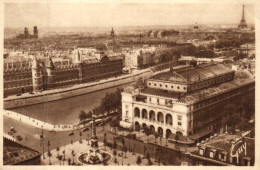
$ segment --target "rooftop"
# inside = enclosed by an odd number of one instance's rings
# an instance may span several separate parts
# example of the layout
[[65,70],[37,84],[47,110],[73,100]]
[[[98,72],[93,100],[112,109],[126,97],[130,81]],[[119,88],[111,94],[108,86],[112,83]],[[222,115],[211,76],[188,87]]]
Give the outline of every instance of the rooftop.
[[235,74],[234,79],[231,81],[225,82],[219,85],[211,86],[212,87],[202,89],[185,94],[183,92],[182,94],[175,92],[171,92],[163,90],[150,88],[146,88],[142,90],[142,93],[147,94],[155,95],[165,97],[178,99],[175,101],[183,103],[191,104],[210,97],[229,90],[245,85],[245,84],[254,82],[254,79],[250,78],[248,74],[246,72],[242,71],[236,71]]
[[241,135],[233,134],[228,134],[224,133],[220,135],[216,135],[211,137],[207,140],[203,142],[205,144],[200,144],[200,147],[215,149],[223,153],[230,153],[235,154],[239,149],[240,148],[242,143],[247,143],[246,144],[246,154],[242,152],[239,152],[241,157],[248,157],[246,156],[254,157],[254,150],[255,140],[254,138],[246,137],[242,137]]
[[39,156],[41,155],[39,152],[29,148],[25,146],[23,146],[9,139],[5,138],[4,137],[3,154],[3,164],[6,165],[12,165],[21,164],[21,163]]
[[232,72],[233,71],[221,64],[202,64],[195,67],[188,67],[185,69],[178,70],[178,69],[172,72],[171,71],[167,72],[164,72],[153,76],[149,79],[156,80],[158,80],[174,82],[182,82],[193,83],[199,81],[200,81],[211,78],[215,76],[216,76],[230,72]]

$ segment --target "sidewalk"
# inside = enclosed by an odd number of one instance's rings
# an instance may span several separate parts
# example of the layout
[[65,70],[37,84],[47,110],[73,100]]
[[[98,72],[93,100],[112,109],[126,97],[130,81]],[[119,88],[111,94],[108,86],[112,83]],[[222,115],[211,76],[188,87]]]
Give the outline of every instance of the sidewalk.
[[[78,157],[82,154],[87,152],[90,147],[90,140],[89,143],[85,140],[82,140],[82,143],[79,143],[79,141],[60,147],[58,152],[56,149],[50,151],[52,155],[49,159],[47,152],[45,152],[45,159],[43,159],[43,154],[41,157],[42,164],[46,165],[50,165],[49,164],[50,161],[52,165],[68,165],[68,159],[70,159],[72,164],[73,160],[74,160],[75,165],[83,165],[78,161]],[[102,142],[98,142],[100,150],[105,152],[109,154],[112,158],[108,161],[108,165],[111,166],[122,166],[122,157],[117,155],[122,154],[121,153],[121,151],[117,150],[117,154],[116,156],[113,155],[113,148],[112,150],[108,147],[107,146],[105,151],[104,147]],[[132,152],[127,152],[125,158],[125,153],[123,153],[123,164],[124,166],[131,165],[137,165],[136,162],[138,156],[142,157],[143,158],[143,155],[139,154],[134,154],[133,156]],[[56,157],[61,154],[63,159],[64,157],[63,151],[65,150],[65,161],[61,161]],[[139,165],[143,166],[147,166],[147,159],[143,159],[142,158],[142,163]],[[151,159],[153,165],[158,165],[152,157]],[[75,154],[74,159],[72,155],[72,150],[73,150]],[[115,157],[118,161],[115,165],[114,161]],[[99,164],[100,167],[103,164]],[[89,165],[84,165],[87,166]]]
[[40,120],[35,119],[21,114],[11,111],[7,110],[3,110],[3,115],[21,122],[35,127],[41,129],[49,131],[68,131],[75,130],[81,128],[83,128],[83,126],[71,125],[54,125],[44,122]]

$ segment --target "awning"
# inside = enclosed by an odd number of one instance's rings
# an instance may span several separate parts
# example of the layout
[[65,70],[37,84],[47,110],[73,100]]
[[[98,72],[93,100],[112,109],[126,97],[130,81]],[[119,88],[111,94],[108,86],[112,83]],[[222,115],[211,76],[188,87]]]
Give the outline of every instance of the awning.
[[128,122],[120,121],[120,126],[124,128],[129,128],[133,125],[132,124]]
[[201,131],[189,136],[189,138],[194,139],[192,140],[197,140],[211,133],[213,131],[206,129],[205,129]]

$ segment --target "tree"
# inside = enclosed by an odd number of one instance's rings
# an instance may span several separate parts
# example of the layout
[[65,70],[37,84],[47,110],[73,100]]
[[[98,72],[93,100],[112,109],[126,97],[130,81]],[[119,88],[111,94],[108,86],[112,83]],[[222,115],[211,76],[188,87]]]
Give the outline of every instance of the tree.
[[49,150],[47,155],[49,158],[49,165],[51,165],[50,157],[52,156],[51,152]]
[[135,155],[135,144],[134,142],[133,149],[133,155]]
[[150,166],[154,164],[152,162],[151,159],[148,159],[148,164],[146,165]]
[[144,158],[146,155],[146,149],[147,151],[145,144],[143,149],[144,153]]
[[116,157],[117,153],[116,150],[114,148],[113,153],[115,159],[114,160],[115,166],[118,162]]
[[50,144],[51,146],[49,139],[47,144],[48,148],[48,153],[50,151],[49,148]]
[[74,160],[75,154],[73,149],[71,153],[71,154],[73,158],[73,163],[74,165]]
[[115,156],[114,161],[115,165],[118,163],[117,158]]
[[125,145],[125,141],[123,137],[122,138],[122,145],[124,146]]
[[117,147],[117,143],[115,139],[113,142],[113,149],[116,149]]
[[88,146],[89,144],[89,134],[87,134],[87,139],[86,139],[88,142]]
[[136,162],[139,166],[142,162],[142,160],[140,156],[138,155]]
[[148,127],[144,127],[144,133],[146,134],[147,140],[148,142],[148,137],[151,133],[150,129]]
[[117,154],[116,150],[114,148],[113,153],[113,155],[116,156]]
[[78,142],[82,143],[81,136],[82,136],[82,132],[80,131],[79,135],[80,137],[80,141]]
[[71,159],[69,157],[68,161],[68,165],[71,165]]
[[156,141],[158,137],[158,133],[156,132],[154,133],[155,139],[155,143],[157,143],[157,141]]
[[141,129],[140,125],[136,125],[138,126],[135,126],[136,131],[138,131],[139,133],[139,137],[140,135],[140,131]]
[[62,156],[63,155],[59,155],[58,158],[59,162],[60,160],[60,164],[61,166]]
[[63,166],[64,164],[65,159],[66,161],[65,156],[65,150],[62,151],[64,152],[62,152],[64,156],[63,159]]
[[103,139],[104,146],[104,150],[106,150],[106,146],[107,142],[106,138]]
[[150,153],[148,151],[146,154],[146,159],[150,160],[148,159],[152,158],[150,157]]
[[124,153],[125,151],[125,159],[126,157],[127,148],[124,144],[123,149]]
[[57,154],[57,159],[59,156],[59,152],[60,148],[58,147],[56,148]]
[[85,111],[81,110],[79,116],[78,114],[78,119],[79,117],[80,121],[84,121],[86,119],[86,115]]

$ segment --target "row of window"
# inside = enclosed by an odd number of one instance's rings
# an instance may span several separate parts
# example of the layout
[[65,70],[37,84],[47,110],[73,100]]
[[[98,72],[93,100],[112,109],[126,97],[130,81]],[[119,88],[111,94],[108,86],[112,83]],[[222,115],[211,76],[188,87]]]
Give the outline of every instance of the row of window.
[[[177,85],[176,87],[179,91],[181,88],[181,87]],[[170,87],[171,89],[175,89],[173,88],[176,86],[172,85]],[[147,84],[150,86],[152,86],[152,83],[150,82]],[[156,87],[157,85],[157,83],[154,83],[153,86]],[[165,88],[169,88],[168,87],[167,83],[166,85],[164,85]],[[188,88],[184,87],[183,86],[183,90],[186,90]],[[163,87],[163,85],[161,84],[159,84],[159,87]]]

